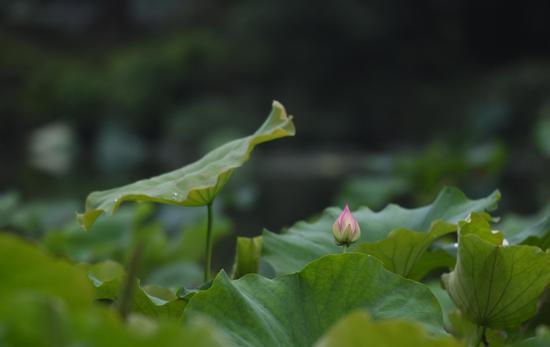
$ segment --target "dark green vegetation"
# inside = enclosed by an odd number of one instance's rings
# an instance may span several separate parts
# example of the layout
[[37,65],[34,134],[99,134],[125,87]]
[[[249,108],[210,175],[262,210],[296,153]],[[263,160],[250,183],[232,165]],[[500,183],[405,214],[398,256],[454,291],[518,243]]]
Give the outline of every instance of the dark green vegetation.
[[[0,232],[0,344],[8,346],[282,346],[543,346],[550,343],[550,334],[543,326],[548,323],[548,286],[550,282],[549,215],[531,225],[517,221],[501,224],[502,231],[493,230],[500,195],[498,191],[478,199],[471,199],[455,188],[444,188],[429,205],[410,209],[391,204],[377,212],[363,206],[351,211],[362,229],[361,238],[344,255],[332,238],[332,224],[341,212],[339,207],[328,208],[310,221],[301,221],[278,233],[265,230],[258,237],[238,239],[232,275],[221,269],[211,281],[212,246],[226,231],[224,218],[218,219],[213,203],[235,171],[247,161],[256,145],[294,134],[294,125],[281,104],[274,102],[271,114],[259,129],[251,135],[228,143],[214,150],[196,162],[174,171],[117,188],[90,194],[86,201],[86,210],[77,218],[87,232],[74,225],[46,233],[41,243],[30,242],[8,232]],[[195,206],[207,210],[207,222],[186,225],[183,232],[169,237],[153,214],[151,202],[174,205],[180,214]],[[16,198],[7,194],[1,201],[5,210],[18,211]],[[18,225],[22,220],[16,213],[3,215],[5,225]],[[119,205],[131,201],[140,203],[132,210]],[[200,265],[204,270],[204,281],[200,281]],[[97,219],[104,212],[107,218]]]
[[[515,2],[466,0],[411,2],[396,0],[373,1],[139,0],[0,0],[0,255],[1,259],[0,345],[40,346],[211,345],[251,344],[407,346],[509,344],[548,346],[549,294],[545,286],[547,256],[550,222],[550,1],[530,0]],[[330,226],[347,203],[362,227],[361,239],[343,256],[331,237]],[[264,138],[256,138],[272,98],[283,101],[294,114],[299,136],[261,143],[292,134],[290,119],[274,134],[266,124]],[[437,297],[442,313],[422,294],[426,286]],[[74,215],[77,210],[90,231],[84,232]],[[417,294],[403,298],[400,287]],[[156,179],[126,185],[150,176]]]
[[[506,197],[502,212],[533,213],[548,203],[550,188],[550,51],[547,1],[525,0],[521,4],[470,0],[416,4],[403,1],[319,1],[313,9],[308,2],[231,0],[221,6],[213,0],[162,1],[152,0],[7,0],[0,3],[0,191],[16,190],[24,200],[71,200],[77,210],[88,191],[117,186],[179,168],[229,140],[250,134],[261,121],[268,100],[278,99],[300,116],[296,121],[302,136],[265,149],[274,151],[271,156],[260,156],[234,179],[223,197],[228,215],[246,216],[233,220],[239,232],[251,237],[261,226],[278,229],[334,204],[338,194],[338,205],[365,206],[378,210],[391,202],[412,206],[428,204],[444,185],[457,186],[472,196],[481,196],[498,187]],[[261,204],[249,204],[255,197]]]

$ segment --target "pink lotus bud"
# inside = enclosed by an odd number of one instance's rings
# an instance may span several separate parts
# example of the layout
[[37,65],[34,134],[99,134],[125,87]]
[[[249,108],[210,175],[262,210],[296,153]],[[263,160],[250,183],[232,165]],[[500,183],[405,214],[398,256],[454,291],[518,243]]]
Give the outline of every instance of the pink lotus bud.
[[334,238],[337,244],[340,245],[348,246],[353,243],[359,239],[361,233],[359,225],[355,218],[352,215],[349,209],[348,205],[346,205],[343,211],[337,219],[333,225],[332,229]]

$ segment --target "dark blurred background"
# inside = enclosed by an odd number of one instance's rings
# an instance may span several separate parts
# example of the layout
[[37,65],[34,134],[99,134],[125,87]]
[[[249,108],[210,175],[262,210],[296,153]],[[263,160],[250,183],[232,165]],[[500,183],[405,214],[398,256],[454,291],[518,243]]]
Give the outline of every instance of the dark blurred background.
[[[533,0],[519,2],[434,0],[428,1],[276,1],[74,0],[68,1],[0,0],[0,193],[0,226],[39,239],[50,237],[47,231],[58,228],[57,238],[80,237],[73,224],[74,210],[82,210],[85,197],[91,190],[102,190],[180,167],[225,141],[252,133],[268,115],[272,99],[280,100],[295,117],[297,137],[260,146],[247,165],[236,173],[218,203],[224,232],[248,236],[258,234],[264,226],[274,231],[320,212],[324,207],[349,201],[353,207],[364,204],[378,210],[391,201],[411,207],[430,202],[444,185],[457,185],[471,197],[479,197],[499,187],[503,195],[500,213],[536,214],[550,203],[550,2]],[[164,207],[154,213],[168,231],[186,221],[188,214]],[[85,260],[102,258],[93,253],[72,257]],[[218,252],[232,253],[231,238]]]

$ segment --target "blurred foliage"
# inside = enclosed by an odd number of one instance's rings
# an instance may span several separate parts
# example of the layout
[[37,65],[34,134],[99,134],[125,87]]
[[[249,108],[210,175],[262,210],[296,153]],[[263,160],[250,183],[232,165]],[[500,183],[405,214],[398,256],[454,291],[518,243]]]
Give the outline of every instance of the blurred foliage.
[[[65,257],[76,262],[92,263],[110,260],[125,264],[128,260],[137,244],[141,241],[146,245],[141,256],[141,266],[138,274],[145,284],[152,283],[174,288],[183,287],[195,287],[202,283],[201,261],[203,260],[205,249],[204,229],[206,224],[206,212],[198,209],[187,209],[183,211],[179,208],[171,206],[156,209],[153,205],[141,204],[123,207],[114,217],[101,219],[90,231],[85,231],[76,223],[75,214],[76,204],[67,202],[22,204],[17,202],[17,193],[0,195],[0,227],[9,229],[37,240],[54,255]],[[213,240],[214,244],[231,234],[233,230],[232,223],[222,213],[218,212],[213,230]]]
[[132,315],[126,325],[112,310],[92,304],[93,289],[88,280],[84,269],[52,257],[20,239],[5,233],[0,233],[0,277],[2,284],[0,291],[0,345],[5,346],[56,346],[69,345],[104,346],[150,346],[160,344],[164,346],[224,346],[226,341],[211,325],[204,321],[196,321],[183,328],[180,323],[164,319],[150,320],[140,315]]
[[499,143],[490,143],[471,148],[461,149],[455,149],[443,143],[433,143],[420,150],[410,151],[403,151],[367,158],[364,163],[366,174],[347,180],[336,202],[340,205],[347,201],[356,206],[364,205],[377,209],[384,207],[391,201],[408,196],[412,196],[415,204],[423,204],[433,197],[441,187],[448,185],[464,187],[466,191],[472,191],[478,194],[483,193],[487,187],[498,187],[507,157],[506,147]]
[[[301,137],[293,142],[276,146],[283,151],[291,147],[301,149],[288,155],[287,166],[307,160],[314,151],[337,153],[340,157],[349,151],[372,153],[347,183],[350,172],[329,166],[309,171],[305,164],[301,168],[315,184],[344,185],[337,201],[355,200],[359,191],[368,194],[364,204],[379,208],[393,198],[412,204],[426,201],[445,184],[460,184],[468,194],[484,194],[499,186],[510,199],[507,208],[532,213],[547,202],[550,192],[548,131],[550,83],[550,50],[543,43],[550,33],[546,20],[547,4],[529,0],[518,7],[500,3],[497,17],[491,6],[471,0],[454,3],[428,2],[418,6],[400,1],[378,2],[320,1],[313,10],[309,4],[286,1],[275,2],[231,1],[222,5],[209,1],[62,1],[10,0],[0,3],[0,163],[0,190],[13,189],[30,198],[47,196],[74,197],[88,191],[154,175],[189,162],[229,138],[245,134],[265,110],[266,100],[279,99],[295,114]],[[294,207],[276,212],[271,220],[278,228],[304,215],[288,215],[290,211],[304,209],[305,196],[318,204],[307,211],[318,211],[330,202],[336,189],[326,193],[307,188],[302,178],[294,177],[291,170],[269,173],[270,184],[293,191],[278,198]],[[240,230],[258,230],[264,225],[257,219],[250,223],[239,223]],[[382,156],[391,168],[371,167]],[[257,209],[247,217],[268,214]],[[513,31],[508,24],[517,23]]]

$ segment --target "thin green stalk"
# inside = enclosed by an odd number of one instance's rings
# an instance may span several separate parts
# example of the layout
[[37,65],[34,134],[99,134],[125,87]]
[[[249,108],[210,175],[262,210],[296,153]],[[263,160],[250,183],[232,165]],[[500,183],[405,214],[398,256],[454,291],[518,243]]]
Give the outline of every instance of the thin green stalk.
[[[476,343],[474,345],[475,347],[479,347],[481,345],[485,346],[489,346],[489,345],[486,334],[486,326],[481,326],[481,330],[477,337]],[[478,332],[479,330],[479,325],[478,327]]]
[[485,346],[489,346],[489,343],[487,339],[486,332],[486,326],[483,326],[482,333],[482,341],[484,345]]
[[141,254],[144,246],[143,240],[140,240],[136,246],[132,254],[128,265],[126,279],[120,297],[118,308],[119,313],[125,321],[130,311],[133,298],[133,293],[137,276],[137,272],[139,267],[139,263],[141,258]]
[[204,277],[204,281],[206,282],[210,281],[211,277],[211,272],[212,250],[212,231],[213,219],[212,202],[207,205],[207,222],[206,245],[206,250],[205,254],[206,258],[205,260]]
[[342,253],[347,253],[348,247],[347,243],[346,245],[345,243],[343,246],[342,244],[342,249],[343,249]]

